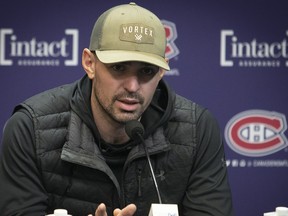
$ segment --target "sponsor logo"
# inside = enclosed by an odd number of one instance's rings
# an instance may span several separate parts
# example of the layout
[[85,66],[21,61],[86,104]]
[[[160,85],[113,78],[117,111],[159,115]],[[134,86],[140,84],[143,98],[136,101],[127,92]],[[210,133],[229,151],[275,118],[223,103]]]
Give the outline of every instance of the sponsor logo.
[[244,67],[279,67],[282,65],[288,67],[288,45],[287,41],[288,31],[287,29],[286,34],[282,40],[270,42],[260,41],[255,38],[246,41],[238,37],[233,30],[221,30],[220,49],[220,65],[223,67],[231,67],[235,66]]
[[[175,43],[175,41],[177,38],[178,37],[177,32],[176,25],[172,22],[165,20],[161,20],[161,21],[164,26],[166,34],[167,42],[167,44],[165,54],[166,58],[171,59],[175,58],[176,57],[181,53]],[[175,76],[179,76],[180,74],[181,73],[177,70],[179,69],[171,69],[171,70],[166,72],[165,75]]]
[[64,31],[64,35],[61,40],[48,41],[40,40],[33,36],[30,40],[22,40],[11,28],[0,29],[0,66],[10,66],[14,65],[23,66],[58,66],[62,64],[66,66],[78,66],[78,55],[79,33],[77,29],[67,29]]
[[146,43],[153,44],[154,42],[154,29],[151,27],[140,24],[123,24],[120,29],[120,33],[119,36],[120,40],[132,42],[141,43]]
[[242,112],[234,116],[227,124],[225,128],[225,138],[227,143],[231,149],[238,153],[242,155],[256,157],[264,156],[272,154],[283,149],[288,146],[287,140],[284,133],[287,128],[286,118],[283,114],[275,112],[271,112],[262,110],[250,110],[248,111]]

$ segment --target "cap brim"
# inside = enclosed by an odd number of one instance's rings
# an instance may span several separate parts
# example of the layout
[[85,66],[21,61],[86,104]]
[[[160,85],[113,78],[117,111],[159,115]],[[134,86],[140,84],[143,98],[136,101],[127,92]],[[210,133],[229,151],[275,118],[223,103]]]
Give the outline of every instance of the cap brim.
[[168,64],[164,58],[160,56],[154,54],[141,52],[136,51],[116,50],[104,50],[106,51],[95,50],[96,54],[100,61],[104,63],[115,63],[129,61],[137,61],[144,62],[159,66],[160,67],[166,70],[170,70],[170,68]]

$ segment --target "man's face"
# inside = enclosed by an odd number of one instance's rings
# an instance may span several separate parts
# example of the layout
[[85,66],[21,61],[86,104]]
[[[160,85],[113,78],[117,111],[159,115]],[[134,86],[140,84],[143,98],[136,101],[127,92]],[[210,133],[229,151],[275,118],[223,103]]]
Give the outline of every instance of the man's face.
[[130,120],[135,120],[139,118],[149,105],[153,97],[156,88],[159,82],[164,75],[164,71],[153,65],[141,62],[128,62],[108,64],[103,64],[96,58],[95,71],[95,75],[93,79],[92,96],[91,100],[92,102],[92,108],[96,108],[96,115],[99,115],[107,120],[113,120],[119,123],[124,123]]

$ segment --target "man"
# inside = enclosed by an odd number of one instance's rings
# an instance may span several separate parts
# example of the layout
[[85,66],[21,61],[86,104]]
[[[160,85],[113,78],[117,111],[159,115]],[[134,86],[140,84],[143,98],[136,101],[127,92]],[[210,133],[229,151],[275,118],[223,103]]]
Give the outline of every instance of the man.
[[[110,215],[117,216],[148,215],[151,203],[159,203],[160,197],[163,203],[178,205],[179,215],[184,216],[232,216],[232,204],[222,141],[217,123],[208,110],[174,93],[162,79],[166,70],[170,68],[165,58],[166,38],[165,31],[161,22],[154,14],[134,3],[114,7],[101,15],[95,24],[91,37],[89,49],[85,48],[82,55],[82,65],[87,74],[80,80],[36,95],[17,106],[4,129],[0,167],[0,203],[1,215],[43,215],[53,213],[54,209],[65,209],[73,216],[93,215],[98,216]],[[143,136],[144,143],[148,150],[159,191],[157,195],[143,146],[140,140],[130,138],[125,131],[125,124],[132,120],[139,120],[145,129]]]

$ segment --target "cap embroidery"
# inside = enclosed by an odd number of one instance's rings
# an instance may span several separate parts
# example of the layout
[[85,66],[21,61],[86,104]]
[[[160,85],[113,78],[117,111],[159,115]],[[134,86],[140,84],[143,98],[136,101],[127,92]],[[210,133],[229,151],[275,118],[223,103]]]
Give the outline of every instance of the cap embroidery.
[[141,35],[135,34],[135,40],[137,40],[141,41],[142,35],[140,34]]
[[153,44],[154,42],[154,29],[151,27],[141,24],[137,24],[131,23],[133,24],[122,24],[120,28],[119,39],[123,41],[127,41],[137,43],[146,43]]

